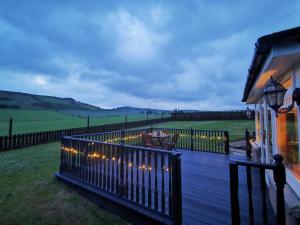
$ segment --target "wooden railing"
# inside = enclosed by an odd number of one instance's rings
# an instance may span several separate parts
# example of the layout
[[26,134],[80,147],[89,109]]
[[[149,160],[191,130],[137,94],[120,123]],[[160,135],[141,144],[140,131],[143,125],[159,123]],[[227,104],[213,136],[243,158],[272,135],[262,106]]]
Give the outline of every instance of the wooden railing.
[[161,128],[154,128],[154,130],[161,130],[171,134],[179,133],[179,137],[175,147],[179,149],[188,149],[193,150],[204,151],[229,154],[229,133],[226,131],[203,130],[195,130],[191,128],[189,129],[183,129]]
[[[134,209],[138,208],[139,212],[149,216],[158,221],[164,223],[181,224],[182,218],[181,187],[181,154],[177,152],[173,152],[127,145],[123,144],[104,143],[103,140],[98,141],[94,139],[104,137],[112,139],[118,136],[119,138],[121,131],[102,134],[104,135],[88,135],[90,140],[86,140],[81,137],[62,137],[61,142],[61,160],[59,176],[64,179],[75,182],[79,186],[88,188],[98,194],[127,207]],[[135,131],[126,131],[131,134]]]
[[74,136],[78,138],[91,140],[100,141],[111,143],[122,143],[135,146],[143,146],[142,137],[142,132],[146,133],[155,131],[159,130],[169,134],[179,133],[179,137],[177,142],[175,148],[180,149],[196,150],[200,151],[204,151],[229,154],[229,132],[225,131],[201,130],[187,129],[158,128],[151,128],[138,129],[126,130],[110,132],[89,134],[85,135],[80,135]]
[[278,154],[273,156],[275,162],[272,164],[266,164],[258,163],[250,161],[232,160],[230,162],[230,182],[231,204],[231,211],[232,225],[240,225],[241,221],[240,208],[238,191],[239,183],[238,168],[239,166],[246,167],[247,182],[248,194],[248,207],[249,219],[248,223],[251,225],[254,224],[253,191],[252,183],[252,179],[251,168],[258,168],[260,172],[260,182],[262,201],[262,218],[263,224],[268,224],[267,192],[266,185],[266,180],[265,170],[273,170],[273,178],[276,185],[276,225],[286,225],[285,212],[284,187],[286,183],[286,178],[284,165],[282,164],[283,158],[281,155]]
[[170,118],[163,118],[161,119],[156,119],[137,121],[122,123],[111,124],[95,126],[76,128],[64,129],[48,131],[27,133],[21,134],[4,136],[0,136],[0,151],[4,151],[21,148],[36,145],[59,141],[62,134],[69,136],[81,134],[85,134],[105,132],[137,127],[145,126],[157,123],[165,122],[170,120]]

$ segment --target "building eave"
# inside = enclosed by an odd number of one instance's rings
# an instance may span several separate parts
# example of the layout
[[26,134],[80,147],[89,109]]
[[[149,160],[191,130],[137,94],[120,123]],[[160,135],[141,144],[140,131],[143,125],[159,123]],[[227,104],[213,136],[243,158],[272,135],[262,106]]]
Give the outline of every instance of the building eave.
[[300,39],[300,27],[295,27],[297,28],[294,28],[278,32],[263,36],[257,39],[257,40],[255,44],[255,49],[252,61],[248,71],[247,81],[245,86],[243,95],[242,102],[246,102],[251,91],[255,83],[261,72],[261,70],[266,60],[274,45],[275,44],[285,41],[293,39],[297,39],[298,43]]

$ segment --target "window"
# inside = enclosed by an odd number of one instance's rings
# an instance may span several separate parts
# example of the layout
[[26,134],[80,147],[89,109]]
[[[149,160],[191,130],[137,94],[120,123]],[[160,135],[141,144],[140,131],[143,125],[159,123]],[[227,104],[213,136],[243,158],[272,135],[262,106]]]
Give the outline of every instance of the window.
[[261,138],[260,137],[260,113],[258,110],[255,114],[256,118],[255,123],[256,121],[256,126],[255,124],[256,128],[256,140],[259,142]]
[[298,126],[297,111],[295,107],[293,110],[285,114],[278,114],[277,121],[277,141],[278,147],[280,154],[282,154],[284,158],[284,162],[287,168],[294,174],[298,181],[299,179],[300,181],[300,172],[299,153],[298,130]]

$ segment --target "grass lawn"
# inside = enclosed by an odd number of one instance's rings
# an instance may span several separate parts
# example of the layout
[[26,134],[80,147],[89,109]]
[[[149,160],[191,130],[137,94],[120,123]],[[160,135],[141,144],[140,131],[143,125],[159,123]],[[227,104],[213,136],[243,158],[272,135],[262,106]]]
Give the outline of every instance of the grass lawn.
[[244,138],[246,128],[250,129],[250,131],[254,131],[255,127],[254,121],[242,120],[228,120],[224,121],[222,120],[220,121],[181,121],[167,122],[153,125],[153,127],[170,128],[190,128],[202,130],[220,130],[229,131],[230,142],[231,141],[240,140]]
[[[36,110],[14,109],[0,109],[0,136],[4,135],[8,135],[9,118],[14,118],[13,129],[13,134],[17,134],[50,130],[55,130],[59,129],[70,128],[83,127],[87,125],[87,119],[69,115],[64,113],[47,110]],[[112,117],[96,117],[90,118],[90,126],[124,122],[125,120],[125,116],[114,116]],[[132,115],[128,115],[128,122],[132,121],[145,120],[146,118],[146,114],[134,114]],[[148,119],[158,118],[162,117],[159,115],[150,114]]]
[[68,187],[64,184],[59,182],[52,174],[58,170],[59,160],[59,143],[52,143],[18,150],[0,153],[0,225],[39,225],[70,224],[74,225],[93,224],[127,224],[122,219],[100,208],[96,205],[90,202]]

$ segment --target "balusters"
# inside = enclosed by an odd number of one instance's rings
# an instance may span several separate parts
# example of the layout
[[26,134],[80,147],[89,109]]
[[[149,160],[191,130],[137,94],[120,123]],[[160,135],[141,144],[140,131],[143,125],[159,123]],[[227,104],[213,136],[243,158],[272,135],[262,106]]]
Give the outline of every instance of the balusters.
[[107,166],[107,162],[106,158],[107,152],[105,146],[107,145],[103,145],[103,154],[102,158],[103,164],[103,189],[107,189],[107,168],[106,164]]
[[[174,203],[172,171],[172,159],[171,152],[166,152],[123,145],[104,143],[97,141],[104,137],[105,140],[115,140],[119,138],[119,132],[114,134],[110,133],[104,134],[107,136],[96,134],[73,138],[68,137],[62,138],[61,167],[61,172],[73,177],[83,182],[121,197],[153,210],[162,212],[164,214],[171,217],[174,209],[172,205]],[[172,129],[172,133],[180,132],[183,136],[180,147],[190,146],[190,131],[178,130]],[[132,137],[125,141],[130,144],[138,144],[140,131],[126,131],[127,137]],[[195,131],[194,136],[198,135]]]
[[139,203],[139,161],[140,151],[136,150],[135,149],[136,161],[136,202]]
[[151,166],[152,162],[151,164],[152,160],[152,152],[150,151],[147,152],[147,156],[148,172],[148,207],[151,208],[152,193],[151,186],[152,186],[151,183],[151,178],[152,164]]
[[265,173],[265,169],[261,168],[260,169],[260,182],[262,197],[262,209],[263,219],[264,225],[267,225],[268,223],[268,216],[267,209],[266,194],[266,190]]
[[116,179],[115,175],[115,171],[116,163],[118,163],[117,160],[115,153],[116,149],[116,146],[111,146],[111,157],[112,155],[111,162],[112,163],[111,170],[111,185],[110,183],[111,188],[111,192],[114,193],[115,193],[115,179]]
[[129,196],[129,181],[128,183],[129,177],[129,169],[128,165],[129,161],[129,155],[128,148],[123,148],[125,156],[124,165],[121,165],[124,167],[125,179],[124,186],[125,184],[125,196],[128,200]]
[[241,224],[240,217],[240,209],[238,195],[238,166],[236,163],[232,162],[231,161],[229,166],[230,170],[230,187],[231,205],[231,213],[232,225],[237,225]]
[[99,160],[99,173],[100,177],[99,182],[99,187],[102,188],[103,188],[103,158],[104,154],[103,149],[103,144],[99,144],[100,157]]
[[172,215],[173,209],[172,210],[173,203],[172,194],[173,196],[172,189],[172,168],[171,170],[172,159],[169,154],[168,156],[168,166],[167,170],[168,174],[168,181],[169,197],[169,215],[173,216]]
[[110,145],[106,145],[106,152],[107,158],[106,156],[107,168],[107,180],[106,185],[107,183],[107,188],[105,188],[109,191],[110,190],[111,178],[111,171],[112,157]]
[[154,173],[155,184],[154,199],[154,209],[157,210],[158,208],[158,179],[157,175],[158,169],[158,154],[156,151],[154,154],[154,171],[155,175]]
[[161,195],[161,207],[162,213],[165,213],[165,179],[164,181],[165,177],[164,171],[165,169],[165,163],[164,154],[160,154],[161,160],[161,187],[162,188]]
[[84,163],[83,159],[84,160],[83,144],[83,142],[79,141],[79,151],[80,155],[79,156],[80,160],[80,164],[79,177],[80,180],[83,180],[83,175]]
[[146,151],[142,150],[142,205],[145,205],[145,152]]
[[247,181],[248,197],[249,213],[249,225],[253,225],[254,223],[254,215],[253,206],[252,189],[252,180],[251,167],[249,166],[246,167]]
[[130,198],[133,202],[134,198],[134,188],[133,173],[134,173],[133,168],[135,164],[134,161],[134,152],[136,152],[132,149],[130,149],[131,157],[130,163],[128,165],[130,169]]

